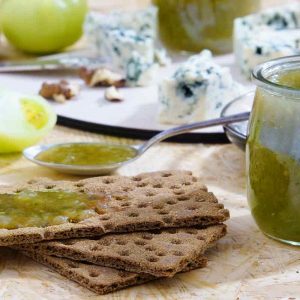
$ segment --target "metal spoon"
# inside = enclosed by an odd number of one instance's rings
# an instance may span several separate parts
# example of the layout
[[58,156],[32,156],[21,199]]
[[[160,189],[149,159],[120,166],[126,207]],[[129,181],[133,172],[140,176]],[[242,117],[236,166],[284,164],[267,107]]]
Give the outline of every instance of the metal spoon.
[[[146,142],[140,145],[129,145],[123,146],[134,150],[136,154],[134,157],[126,161],[112,164],[92,165],[70,165],[54,163],[50,163],[39,160],[36,158],[38,154],[52,147],[62,145],[62,144],[39,145],[27,148],[23,151],[23,155],[29,160],[39,165],[53,169],[63,173],[79,175],[101,175],[108,174],[121,167],[137,159],[153,145],[168,138],[188,132],[193,130],[216,126],[219,125],[226,125],[232,123],[244,121],[249,119],[250,112],[246,112],[233,115],[205,121],[193,123],[173,128],[163,131],[156,135]],[[96,144],[94,143],[80,143],[83,144]]]

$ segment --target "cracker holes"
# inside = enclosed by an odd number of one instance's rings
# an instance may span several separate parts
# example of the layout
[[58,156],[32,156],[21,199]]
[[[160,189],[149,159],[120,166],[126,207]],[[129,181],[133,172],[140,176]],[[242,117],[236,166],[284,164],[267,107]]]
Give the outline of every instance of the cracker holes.
[[119,251],[118,254],[121,256],[129,256],[130,254],[129,250],[121,250],[123,251]]
[[148,205],[148,203],[140,203],[140,205],[139,203],[137,207],[140,208],[146,208]]
[[190,182],[184,182],[183,185],[188,186],[192,185],[192,183]]
[[145,249],[146,251],[150,251],[151,252],[156,250],[157,249],[153,246],[149,246],[145,247]]
[[173,254],[175,256],[183,256],[184,255],[183,252],[179,251],[174,251]]
[[103,246],[110,246],[111,245],[111,241],[109,240],[103,240],[99,243]]
[[151,257],[147,257],[147,261],[154,263],[152,262],[156,262],[160,259],[158,257],[154,256],[149,256]]
[[118,245],[126,245],[127,243],[125,240],[119,239],[114,242]]
[[168,200],[166,203],[166,204],[170,205],[174,205],[178,202],[177,201],[173,200]]
[[185,191],[180,189],[181,190],[175,190],[172,192],[176,195],[182,195],[186,192]]
[[79,268],[79,264],[77,262],[73,262],[71,261],[67,263],[68,266],[73,269]]
[[199,232],[195,229],[188,229],[187,228],[186,233],[193,235],[199,234],[197,233]]
[[201,241],[204,241],[206,239],[202,236],[197,236],[197,239]]
[[77,243],[77,241],[75,240],[64,240],[66,241],[61,241],[62,244],[63,242],[63,244],[68,246],[69,245],[73,245]]
[[100,274],[99,273],[95,271],[91,271],[89,274],[90,277],[95,278],[99,276]]
[[159,209],[163,209],[164,208],[164,204],[160,203],[156,203],[158,204],[155,204],[151,207],[156,210]]
[[125,195],[114,195],[113,198],[117,201],[122,201],[127,200],[127,196]]
[[161,183],[156,183],[158,184],[154,184],[153,187],[154,188],[162,188],[163,187]]
[[47,185],[46,184],[45,189],[46,189],[50,190],[54,188],[56,186],[53,184],[49,185],[51,184]]
[[91,251],[98,251],[102,250],[102,247],[99,245],[92,245],[90,248]]
[[169,189],[173,189],[171,190],[175,189],[179,189],[181,187],[178,185],[173,185],[169,187],[171,188]]
[[203,197],[201,197],[195,200],[197,202],[204,202],[207,200]]
[[197,182],[199,180],[194,176],[191,178],[192,182]]
[[158,214],[161,215],[165,215],[169,214],[169,211],[166,210],[165,210],[158,211]]
[[158,235],[162,233],[162,230],[160,229],[154,229],[156,230],[152,230],[151,233],[157,235]]
[[224,209],[224,205],[220,203],[218,203],[217,206],[217,208],[222,209]]
[[76,183],[75,186],[78,187],[84,187],[84,183],[80,182],[78,183]]
[[136,240],[138,241],[134,241],[134,244],[139,246],[143,246],[146,245],[146,242],[142,240]]
[[151,234],[146,233],[142,235],[142,239],[147,240],[152,240],[153,238],[152,234]]
[[163,218],[163,222],[167,224],[171,224],[173,221],[172,217],[168,216],[164,217]]
[[125,192],[129,192],[133,190],[131,187],[123,187],[122,191],[123,190]]
[[85,193],[85,190],[83,189],[79,189],[79,193]]
[[145,187],[149,184],[145,182],[139,182],[139,184],[138,182],[136,186],[139,187]]
[[129,274],[125,271],[120,271],[122,270],[118,271],[118,276],[122,278],[129,276],[127,275]]
[[160,257],[166,256],[168,254],[165,252],[159,251],[161,252],[156,252],[155,254]]
[[130,212],[130,214],[129,212],[127,216],[130,217],[137,217],[140,215],[136,212]]
[[170,173],[165,173],[160,176],[166,178],[166,177],[170,177],[173,175]]
[[192,211],[197,210],[197,207],[193,206],[191,206],[187,208],[189,209],[187,210]]
[[122,203],[121,206],[122,207],[129,207],[130,205],[130,203],[128,202],[124,202],[126,203]]
[[182,244],[182,241],[178,239],[172,239],[171,242],[172,244],[177,245]]
[[29,185],[37,183],[37,180],[36,179],[32,179],[28,181],[27,180],[27,184],[31,184]]
[[144,194],[148,197],[151,197],[156,195],[156,193],[152,191],[148,191]]
[[110,216],[108,215],[103,215],[105,216],[101,216],[100,219],[104,221],[106,221],[110,220]]
[[189,200],[189,197],[182,195],[183,196],[178,196],[177,199],[179,201],[185,201]]
[[104,226],[105,230],[110,230],[114,228],[112,227],[114,227],[112,223],[106,223]]
[[114,183],[114,179],[112,178],[104,178],[102,182],[105,184],[110,184]]
[[133,177],[132,180],[136,182],[138,182],[142,180],[142,178],[140,177]]

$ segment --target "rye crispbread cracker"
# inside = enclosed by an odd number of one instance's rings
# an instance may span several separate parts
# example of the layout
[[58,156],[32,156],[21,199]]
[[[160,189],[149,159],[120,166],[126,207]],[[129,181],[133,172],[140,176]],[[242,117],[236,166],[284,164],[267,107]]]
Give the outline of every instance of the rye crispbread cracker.
[[[38,262],[50,267],[62,275],[72,280],[94,292],[102,295],[131,286],[140,284],[157,279],[159,278],[146,274],[138,274],[100,266],[82,262],[77,262],[69,259],[50,256],[40,253],[37,251],[23,251],[22,253]],[[186,268],[181,271],[186,272],[194,269],[206,267],[207,259],[201,255],[196,260],[189,263]]]
[[220,204],[212,193],[207,192],[207,188],[190,172],[182,171],[166,171],[162,172],[147,173],[132,177],[115,176],[97,177],[74,182],[68,181],[53,181],[45,179],[39,179],[14,187],[0,187],[0,193],[9,193],[29,189],[33,191],[52,190],[64,190],[83,193],[105,193],[109,201],[103,205],[104,214],[76,223],[69,223],[41,228],[35,227],[14,229],[10,230],[0,228],[0,246],[27,243],[32,243],[47,240],[98,236],[112,232],[129,232],[156,229],[170,227],[181,227],[197,225],[205,226],[220,223],[229,218],[229,212]]
[[80,261],[87,261],[91,263],[108,267],[139,273],[146,273],[158,277],[170,277],[184,269],[189,263],[201,255],[218,240],[226,234],[226,225],[215,225],[204,229],[192,227],[188,228],[177,228],[145,232],[138,232],[122,234],[111,234],[95,239],[72,239],[61,241],[53,241],[34,244],[16,246],[17,249],[42,252],[46,255],[52,255]]

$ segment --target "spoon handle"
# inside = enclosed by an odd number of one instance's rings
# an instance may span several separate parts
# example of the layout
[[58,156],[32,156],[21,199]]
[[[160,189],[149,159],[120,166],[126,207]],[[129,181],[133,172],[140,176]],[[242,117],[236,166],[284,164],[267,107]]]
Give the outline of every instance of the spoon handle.
[[168,138],[188,132],[193,130],[211,127],[219,125],[224,125],[237,122],[245,121],[249,119],[250,112],[241,113],[237,114],[210,120],[199,122],[197,122],[172,128],[161,132],[153,137],[145,143],[139,148],[139,154],[143,153],[155,144],[164,140]]

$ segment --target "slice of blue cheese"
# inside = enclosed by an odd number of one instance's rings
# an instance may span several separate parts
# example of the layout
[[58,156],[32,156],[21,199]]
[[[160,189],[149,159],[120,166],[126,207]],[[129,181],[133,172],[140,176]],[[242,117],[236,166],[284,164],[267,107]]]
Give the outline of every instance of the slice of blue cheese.
[[299,41],[300,31],[300,2],[272,8],[271,8],[259,13],[236,19],[234,26],[234,50],[237,63],[243,73],[249,77],[254,67],[258,64],[267,61],[267,60],[284,56],[298,54],[300,47]]
[[290,29],[285,31],[264,31],[252,38],[245,40],[241,48],[240,58],[241,60],[240,66],[241,70],[245,75],[250,76],[254,67],[258,65],[271,59],[287,56],[296,55],[300,55],[300,30],[294,30]]
[[151,5],[149,8],[137,11],[138,12],[113,12],[109,14],[104,14],[92,12],[87,15],[84,26],[84,31],[88,39],[93,42],[97,41],[96,46],[101,45],[101,31],[106,30],[110,28],[119,28],[130,29],[134,30],[137,34],[144,35],[151,37],[155,39],[157,36],[157,8]]
[[102,51],[103,55],[110,57],[114,66],[118,67],[123,69],[131,58],[134,52],[138,53],[143,56],[146,63],[153,63],[154,55],[154,42],[152,38],[148,36],[139,35],[136,31],[130,29],[119,28],[103,31],[102,47]]
[[165,50],[156,48],[157,28],[157,8],[150,6],[149,8],[133,13],[113,13],[108,15],[104,15],[92,13],[87,18],[85,26],[85,31],[88,38],[95,46],[99,55],[110,59],[112,66],[123,71],[127,76],[127,81],[130,86],[138,86],[149,85],[154,81],[159,65],[164,65],[169,62]]
[[228,68],[223,67],[217,64],[213,61],[211,52],[207,50],[203,50],[200,54],[192,56],[176,70],[171,78],[164,79],[159,86],[159,96],[160,110],[159,119],[161,123],[180,124],[194,122],[219,117],[222,109],[229,102],[245,92],[245,88],[240,84],[233,80]]
[[135,86],[145,86],[149,85],[149,83],[153,82],[158,73],[159,66],[157,63],[149,62],[144,56],[140,55],[137,51],[133,51],[131,57],[126,61],[127,63],[125,68],[126,72],[126,77],[128,85]]

